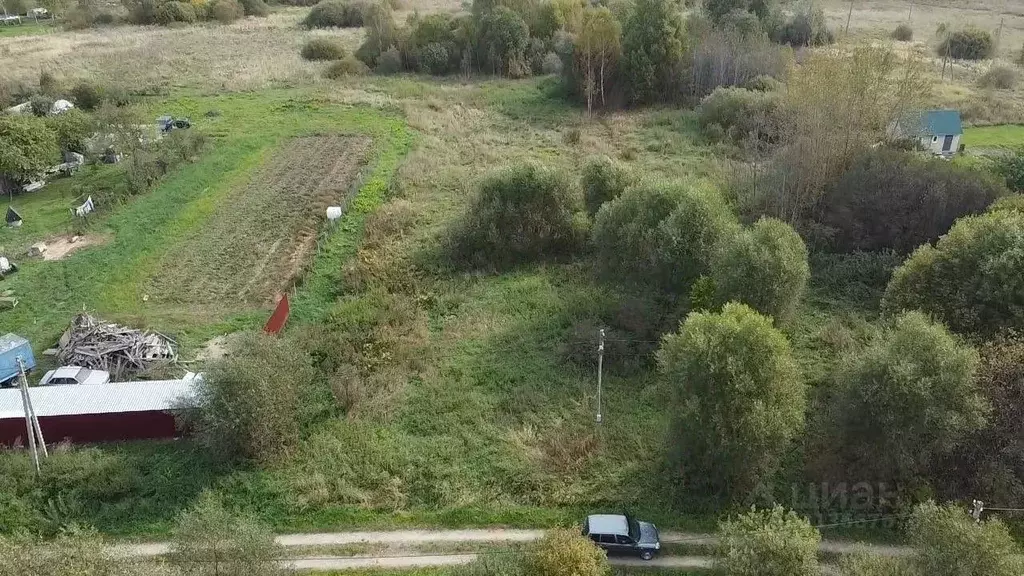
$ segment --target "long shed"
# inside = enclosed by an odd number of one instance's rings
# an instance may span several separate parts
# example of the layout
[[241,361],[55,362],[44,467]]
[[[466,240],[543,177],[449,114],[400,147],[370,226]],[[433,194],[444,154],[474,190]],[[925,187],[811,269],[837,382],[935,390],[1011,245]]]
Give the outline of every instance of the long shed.
[[[31,401],[47,444],[65,441],[75,443],[88,443],[177,437],[179,433],[175,420],[175,413],[194,404],[197,379],[133,382],[124,382],[90,385],[58,385],[33,387],[29,389]],[[27,433],[21,393],[18,388],[0,389],[0,445],[27,444]]]

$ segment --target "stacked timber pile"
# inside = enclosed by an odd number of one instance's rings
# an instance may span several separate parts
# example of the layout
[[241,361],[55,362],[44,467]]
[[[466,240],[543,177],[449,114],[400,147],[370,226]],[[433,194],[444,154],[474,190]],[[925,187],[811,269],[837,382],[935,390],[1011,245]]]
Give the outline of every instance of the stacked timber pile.
[[88,314],[83,313],[76,316],[68,329],[59,340],[57,357],[61,365],[76,366],[107,371],[113,380],[120,380],[146,370],[158,364],[176,361],[175,343],[171,338],[155,332],[139,330],[101,321]]

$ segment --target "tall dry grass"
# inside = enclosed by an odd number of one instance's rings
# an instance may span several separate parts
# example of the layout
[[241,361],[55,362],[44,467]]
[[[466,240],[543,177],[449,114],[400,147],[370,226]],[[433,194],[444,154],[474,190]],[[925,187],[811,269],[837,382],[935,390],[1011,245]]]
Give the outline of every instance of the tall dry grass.
[[301,60],[299,53],[302,45],[311,37],[328,34],[341,40],[352,51],[362,42],[362,29],[312,33],[301,31],[296,24],[306,12],[302,9],[287,9],[272,14],[266,18],[248,18],[229,25],[210,24],[175,28],[144,26],[125,26],[0,39],[0,69],[6,79],[34,83],[43,69],[61,78],[94,80],[101,83],[122,85],[133,90],[149,91],[178,87],[235,91],[255,90],[282,84],[318,82],[319,65]]

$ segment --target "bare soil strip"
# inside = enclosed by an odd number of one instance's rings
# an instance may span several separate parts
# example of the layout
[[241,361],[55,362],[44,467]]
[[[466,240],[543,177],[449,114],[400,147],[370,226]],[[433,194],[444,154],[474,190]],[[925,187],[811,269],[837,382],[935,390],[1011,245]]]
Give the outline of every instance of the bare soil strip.
[[226,193],[209,219],[194,236],[169,248],[148,288],[150,297],[157,302],[184,303],[242,302],[254,305],[272,303],[276,294],[288,288],[305,267],[314,252],[318,228],[329,205],[345,205],[347,196],[352,192],[352,183],[365,161],[370,144],[370,138],[343,136],[312,136],[293,139],[276,152],[253,176],[248,183]]

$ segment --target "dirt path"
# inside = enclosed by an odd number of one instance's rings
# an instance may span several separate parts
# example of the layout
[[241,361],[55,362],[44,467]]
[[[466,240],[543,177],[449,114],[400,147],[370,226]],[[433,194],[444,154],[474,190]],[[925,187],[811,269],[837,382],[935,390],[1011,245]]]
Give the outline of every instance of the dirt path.
[[[443,543],[529,542],[540,538],[545,531],[538,529],[468,529],[464,530],[408,530],[318,533],[279,535],[275,540],[284,547],[345,545],[356,544],[378,544],[402,546]],[[866,549],[872,553],[887,556],[904,556],[913,552],[909,547],[891,545],[865,544],[837,541],[823,541],[819,547],[822,552],[840,554],[849,553],[859,549]],[[170,547],[168,543],[119,544],[113,548],[115,553],[130,556],[154,556],[169,553]],[[706,546],[715,544],[718,540],[714,535],[706,534],[667,531],[660,534],[664,543],[682,543],[697,546],[702,545]],[[394,559],[429,558],[434,556],[410,556],[401,556],[370,558],[345,558],[354,561],[390,561]],[[672,560],[688,557],[663,557],[662,560]],[[452,555],[435,555],[439,558],[452,558]],[[315,559],[301,559],[296,561],[312,561]],[[454,556],[473,556],[468,553]],[[324,560],[337,561],[337,557]]]

